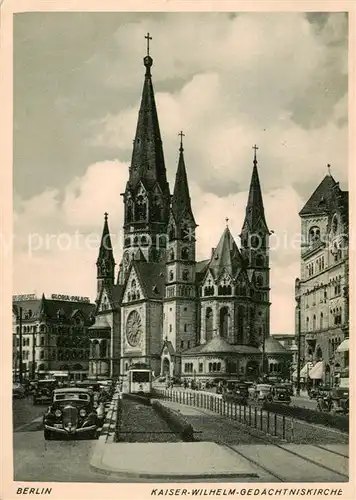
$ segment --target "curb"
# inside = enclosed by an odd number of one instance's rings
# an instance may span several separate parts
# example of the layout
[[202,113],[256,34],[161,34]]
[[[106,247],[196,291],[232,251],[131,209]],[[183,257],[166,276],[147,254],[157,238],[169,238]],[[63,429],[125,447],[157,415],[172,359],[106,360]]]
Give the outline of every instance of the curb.
[[172,430],[180,435],[181,439],[186,442],[190,442],[195,441],[194,436],[194,430],[191,424],[190,424],[177,412],[169,408],[157,400],[152,400],[151,404],[154,409],[167,423]]
[[103,425],[98,439],[100,443],[106,444],[113,443],[115,438],[116,422],[117,422],[118,402],[120,398],[121,400],[121,395],[119,390],[120,389],[116,388],[108,410],[106,414],[104,423]]

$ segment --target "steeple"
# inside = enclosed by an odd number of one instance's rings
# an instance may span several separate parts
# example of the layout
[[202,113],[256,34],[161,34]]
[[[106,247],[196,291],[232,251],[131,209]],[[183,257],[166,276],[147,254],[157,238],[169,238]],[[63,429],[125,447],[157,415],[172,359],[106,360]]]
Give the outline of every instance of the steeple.
[[39,317],[40,319],[44,319],[48,314],[47,306],[47,302],[44,293],[42,293],[42,295],[39,306]]
[[178,135],[180,136],[180,140],[179,157],[178,165],[175,182],[174,190],[172,198],[172,211],[176,221],[178,222],[183,214],[187,215],[191,217],[193,222],[195,222],[191,206],[191,202],[188,183],[185,164],[184,157],[183,139],[184,135],[182,131]]
[[253,145],[254,153],[253,168],[246,210],[245,220],[243,226],[244,228],[247,225],[250,231],[256,230],[261,224],[267,232],[268,231],[268,227],[266,222],[262,195],[257,166],[257,153],[258,147]]
[[112,246],[110,234],[108,224],[108,213],[104,213],[104,224],[97,262],[97,278],[102,279],[108,282],[113,284],[114,280],[114,271],[115,263]]
[[147,39],[147,54],[143,60],[146,69],[142,94],[134,143],[128,184],[131,189],[135,189],[140,180],[147,191],[158,182],[163,193],[169,192],[161,136],[151,75],[151,68],[153,64],[153,60],[149,53],[149,41],[153,39],[148,33],[145,38]]

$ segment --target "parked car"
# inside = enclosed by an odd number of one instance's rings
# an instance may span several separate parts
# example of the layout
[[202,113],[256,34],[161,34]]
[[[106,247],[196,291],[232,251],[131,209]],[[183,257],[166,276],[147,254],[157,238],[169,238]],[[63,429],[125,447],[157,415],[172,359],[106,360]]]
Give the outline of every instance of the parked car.
[[272,387],[272,385],[268,384],[258,384],[256,385],[255,398],[258,402],[265,401],[268,395],[269,396],[270,395]]
[[57,381],[54,379],[46,379],[42,380],[38,380],[35,385],[34,389],[32,393],[33,401],[34,406],[39,403],[48,403],[52,401],[52,395],[54,390],[57,386]]
[[13,385],[12,394],[13,398],[19,398],[21,399],[26,397],[25,388],[19,383],[13,383]]
[[248,401],[249,393],[247,384],[239,382],[235,382],[231,385],[228,381],[227,388],[223,394],[223,399],[227,401],[232,401],[243,405],[247,405]]
[[291,402],[291,397],[288,388],[284,385],[280,384],[276,384],[271,388],[271,392],[267,396],[267,401],[283,404],[290,404]]
[[90,389],[72,388],[66,388],[54,390],[52,403],[43,418],[44,428],[44,437],[46,440],[51,439],[56,434],[65,437],[83,435],[93,438],[97,437],[97,429],[100,423],[94,401],[93,393]]

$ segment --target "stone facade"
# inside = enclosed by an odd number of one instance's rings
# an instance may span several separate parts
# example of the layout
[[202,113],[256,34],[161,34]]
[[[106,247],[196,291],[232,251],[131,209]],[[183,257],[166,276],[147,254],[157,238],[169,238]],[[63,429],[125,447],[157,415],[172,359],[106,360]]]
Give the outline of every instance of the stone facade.
[[[348,335],[349,308],[348,299],[349,278],[348,263],[348,192],[341,190],[338,184],[329,173],[321,182],[300,213],[301,221],[301,230],[303,245],[301,251],[301,278],[296,281],[296,289],[297,311],[299,302],[300,308],[301,354],[302,366],[308,362],[314,364],[319,361],[324,361],[324,371],[322,381],[326,383],[332,383],[336,374],[345,367],[343,362],[336,354],[337,347]],[[296,329],[297,335],[299,330],[297,313]]]
[[[238,354],[239,362],[245,373],[248,361],[254,361],[254,372],[261,370],[261,345],[269,336],[270,283],[269,278],[269,231],[266,223],[255,148],[246,214],[241,233],[241,250],[237,246],[228,226],[223,231],[220,240],[207,260],[196,262],[195,230],[197,226],[192,209],[181,133],[177,172],[172,196],[168,185],[161,138],[151,76],[152,57],[143,59],[146,70],[131,163],[123,199],[125,211],[124,224],[124,242],[117,280],[115,284],[113,267],[114,259],[106,214],[97,264],[98,274],[96,321],[91,330],[91,338],[94,343],[101,336],[102,328],[100,317],[105,316],[110,326],[111,351],[110,376],[124,375],[132,362],[148,362],[156,375],[166,373],[173,377],[182,375],[183,356],[189,355],[190,350],[208,343],[219,336],[225,342],[224,347],[230,349],[233,358]],[[204,371],[215,365],[214,376],[219,376],[217,362],[221,370],[227,369],[218,352],[211,365],[205,363]],[[200,361],[195,360],[193,364],[199,372]],[[242,347],[236,352],[236,345]]]

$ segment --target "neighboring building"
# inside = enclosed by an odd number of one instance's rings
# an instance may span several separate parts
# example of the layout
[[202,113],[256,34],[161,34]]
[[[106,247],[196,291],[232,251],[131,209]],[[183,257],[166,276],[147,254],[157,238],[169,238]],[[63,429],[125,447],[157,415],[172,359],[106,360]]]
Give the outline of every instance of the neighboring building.
[[57,300],[64,296],[52,296],[57,298],[46,299],[43,293],[41,300],[34,295],[26,296],[17,296],[13,298],[13,328],[14,350],[13,366],[14,376],[18,376],[20,369],[20,328],[22,324],[22,349],[23,377],[28,378],[39,377],[52,374],[56,372],[67,373],[70,379],[82,379],[88,375],[89,345],[88,327],[93,323],[95,304],[90,304],[89,299],[69,298],[65,300]]
[[[336,354],[337,348],[348,335],[349,313],[349,293],[348,237],[349,233],[348,220],[348,192],[340,189],[339,185],[329,173],[322,181],[304,206],[300,213],[303,245],[301,249],[301,278],[296,280],[296,300],[300,302],[301,358],[303,367],[309,362],[314,366],[307,371],[310,379],[320,380],[326,383],[332,383],[337,373],[345,367],[345,360],[340,359]],[[297,307],[296,335],[298,335],[298,305]]]
[[90,375],[104,374],[115,376],[125,373],[132,362],[147,362],[157,376],[161,374],[191,376],[193,372],[204,377],[253,374],[257,375],[261,367],[263,338],[269,338],[270,310],[269,254],[269,232],[265,217],[255,149],[250,187],[241,237],[242,249],[238,248],[228,227],[224,228],[220,240],[208,259],[197,262],[195,233],[196,223],[192,209],[181,137],[177,173],[172,197],[168,185],[161,137],[151,77],[152,58],[148,55],[143,59],[146,70],[128,181],[123,195],[124,209],[124,242],[117,280],[115,284],[115,264],[106,214],[97,264],[97,304],[95,324],[90,328],[90,337],[95,348],[91,355]]
[[290,377],[297,367],[298,355],[298,348],[296,338],[294,334],[272,334],[271,337],[279,342],[291,355],[291,370]]

